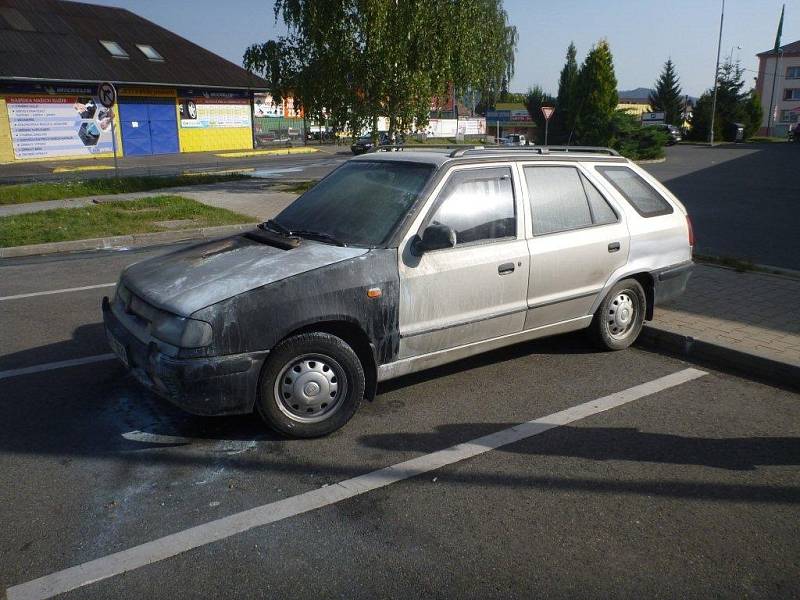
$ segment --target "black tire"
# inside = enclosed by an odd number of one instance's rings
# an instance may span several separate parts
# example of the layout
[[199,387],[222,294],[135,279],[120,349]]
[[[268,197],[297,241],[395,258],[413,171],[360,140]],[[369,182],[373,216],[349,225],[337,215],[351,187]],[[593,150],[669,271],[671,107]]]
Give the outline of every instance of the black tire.
[[[630,346],[638,337],[642,328],[647,307],[645,293],[640,283],[633,279],[626,279],[616,283],[601,303],[594,316],[590,329],[590,333],[595,343],[601,348],[607,350],[621,350]],[[628,315],[625,311],[631,311],[632,315]],[[626,316],[629,322],[624,323]]]
[[363,397],[365,388],[365,377],[361,362],[351,347],[341,339],[333,335],[320,332],[299,334],[285,340],[273,349],[262,371],[256,408],[262,419],[275,430],[292,437],[309,438],[324,436],[340,428],[350,420],[358,408]]

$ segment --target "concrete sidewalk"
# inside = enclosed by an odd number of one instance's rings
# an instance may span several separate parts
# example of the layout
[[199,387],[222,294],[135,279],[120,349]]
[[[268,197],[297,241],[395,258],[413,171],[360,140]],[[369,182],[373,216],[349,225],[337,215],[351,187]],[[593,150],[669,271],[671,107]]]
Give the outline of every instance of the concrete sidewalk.
[[212,184],[175,187],[133,193],[104,195],[79,198],[5,205],[0,206],[0,217],[10,216],[60,208],[76,208],[109,201],[123,201],[162,195],[178,195],[195,200],[207,205],[227,209],[251,217],[256,221],[263,221],[275,215],[296,198],[298,194],[282,191],[282,184],[271,180],[254,178]]
[[653,321],[647,324],[642,336],[642,342],[658,349],[671,351],[689,358],[711,362],[718,366],[731,368],[749,375],[767,378],[779,384],[800,387],[800,279],[789,276],[765,274],[756,272],[738,272],[727,268],[698,264],[688,285],[686,293],[671,304],[656,309]]
[[[198,152],[145,156],[122,157],[118,159],[119,171],[122,176],[174,175],[186,172],[227,169],[257,168],[273,163],[287,160],[298,161],[310,160],[337,155],[350,155],[349,145],[310,145],[299,146],[294,151],[311,152],[296,154],[291,148],[268,148],[238,151]],[[105,157],[88,159],[26,161],[0,164],[0,183],[19,183],[114,176],[114,159]]]

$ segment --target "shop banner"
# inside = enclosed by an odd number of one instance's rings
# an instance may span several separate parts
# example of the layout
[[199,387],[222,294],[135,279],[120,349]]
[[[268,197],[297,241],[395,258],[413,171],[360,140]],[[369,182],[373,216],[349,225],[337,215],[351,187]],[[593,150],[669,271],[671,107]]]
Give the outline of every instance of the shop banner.
[[113,152],[111,125],[114,114],[113,109],[105,109],[95,98],[87,97],[7,97],[6,100],[14,154],[17,159],[43,158],[64,156],[87,155]]
[[217,98],[199,98],[182,99],[180,103],[180,124],[182,128],[251,128],[250,107],[249,103],[243,103],[242,100]]
[[284,98],[280,103],[276,102],[270,94],[254,94],[253,114],[257,118],[271,117],[288,118],[303,118],[303,111],[302,107],[296,107],[293,97]]

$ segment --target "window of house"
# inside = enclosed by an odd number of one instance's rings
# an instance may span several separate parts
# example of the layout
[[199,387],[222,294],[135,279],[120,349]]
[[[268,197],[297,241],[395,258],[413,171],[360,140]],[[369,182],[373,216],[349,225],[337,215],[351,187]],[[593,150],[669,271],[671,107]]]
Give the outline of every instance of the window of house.
[[782,110],[779,117],[779,122],[786,123],[797,123],[800,118],[800,111],[796,110]]
[[524,169],[531,204],[533,231],[534,235],[541,235],[618,222],[617,216],[606,200],[588,179],[575,167],[563,166],[529,166]]
[[113,57],[118,58],[129,58],[128,54],[116,41],[98,40],[101,44]]
[[163,63],[164,59],[152,46],[143,44],[136,44],[137,47],[149,60]]
[[800,100],[800,88],[788,88],[784,90],[784,95],[783,100]]
[[456,246],[512,238],[516,238],[516,218],[514,198],[510,167],[484,168],[457,171],[451,176],[440,195],[438,205],[429,223],[445,224],[456,232]]
[[800,66],[792,66],[787,68],[786,75],[786,79],[800,79]]
[[606,178],[635,209],[642,217],[651,217],[673,213],[673,207],[647,182],[630,168],[622,166],[599,166],[595,169]]

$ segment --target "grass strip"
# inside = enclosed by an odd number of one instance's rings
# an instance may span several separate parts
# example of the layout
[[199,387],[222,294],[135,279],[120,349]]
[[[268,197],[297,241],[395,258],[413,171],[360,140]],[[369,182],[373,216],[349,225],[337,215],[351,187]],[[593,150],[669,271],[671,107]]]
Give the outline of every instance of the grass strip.
[[98,178],[83,180],[4,185],[0,186],[0,205],[15,204],[91,196],[127,193],[148,191],[173,187],[209,184],[240,180],[250,176],[240,173],[227,173],[225,174],[189,174],[163,177],[153,176],[110,178]]
[[[77,208],[61,208],[0,218],[0,247],[6,247],[144,233],[246,223],[254,220],[250,217],[224,209],[213,207],[180,196],[166,195],[127,201],[114,201]],[[162,221],[185,221],[165,226]]]

